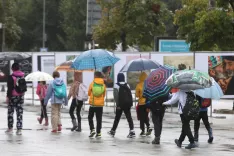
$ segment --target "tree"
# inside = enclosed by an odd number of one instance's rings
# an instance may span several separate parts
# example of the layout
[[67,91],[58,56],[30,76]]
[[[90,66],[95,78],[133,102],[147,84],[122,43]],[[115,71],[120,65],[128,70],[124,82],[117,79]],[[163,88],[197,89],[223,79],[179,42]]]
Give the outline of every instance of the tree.
[[83,51],[84,49],[84,44],[86,36],[86,6],[87,0],[61,0],[60,6],[59,8],[59,12],[61,16],[61,26],[65,34],[65,36],[64,37],[60,36],[60,40],[63,44],[66,50],[72,51],[74,50],[78,50]]
[[122,43],[122,50],[125,51],[128,45],[132,46],[133,45],[152,47],[154,39],[154,36],[163,35],[165,32],[165,26],[163,21],[173,15],[166,9],[165,5],[158,0],[146,0],[142,1],[136,0],[111,0],[113,1],[100,0],[100,4],[102,8],[102,18],[99,23],[94,29],[94,33],[93,35],[94,39],[102,48],[115,49],[117,43]]
[[[15,1],[13,0],[5,0],[0,3],[0,23],[2,23],[4,24],[5,32],[5,48],[3,49],[12,50],[13,50],[17,43],[20,39],[20,35],[22,34],[22,31],[19,25],[17,25],[15,16],[14,15],[14,11],[17,7]],[[1,30],[0,37],[0,43],[2,43],[2,34],[3,32]],[[2,50],[2,47],[1,48]]]
[[227,0],[218,0],[214,1],[204,0],[184,0],[183,5],[184,7],[176,12],[175,19],[175,24],[179,25],[178,34],[178,38],[186,39],[187,42],[192,44],[191,45],[190,49],[195,51],[200,50],[206,51],[211,50],[234,50],[234,24],[233,4],[233,0],[225,1]]

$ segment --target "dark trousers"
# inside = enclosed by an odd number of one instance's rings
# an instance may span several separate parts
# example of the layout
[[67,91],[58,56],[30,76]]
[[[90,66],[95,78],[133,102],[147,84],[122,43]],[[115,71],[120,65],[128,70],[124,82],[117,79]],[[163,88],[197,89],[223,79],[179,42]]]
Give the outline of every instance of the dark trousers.
[[211,127],[210,126],[210,122],[209,124],[208,118],[207,111],[200,111],[199,113],[199,117],[195,120],[194,129],[195,134],[197,132],[198,133],[200,126],[200,120],[202,119],[205,126],[207,130],[208,131],[209,131]]
[[194,138],[191,131],[190,126],[190,120],[186,119],[182,113],[180,116],[181,117],[182,125],[182,129],[181,134],[179,140],[181,143],[183,142],[186,136],[189,138],[189,142],[192,143],[194,143]]
[[162,108],[162,110],[160,110],[153,112],[152,110],[152,120],[154,124],[154,127],[155,137],[160,137],[161,135],[162,129],[163,119],[165,112],[165,108]]
[[41,116],[40,117],[42,121],[43,118],[47,119],[48,117],[47,112],[47,108],[46,107],[48,106],[44,105],[44,99],[42,99],[41,102]]
[[148,129],[150,127],[148,115],[147,109],[146,105],[139,105],[138,109],[139,113],[140,125],[140,129],[143,131],[145,131],[145,123]]
[[74,111],[76,108],[76,113],[78,122],[80,123],[81,121],[81,114],[80,116],[81,109],[83,105],[83,101],[80,101],[76,99],[73,99],[70,107],[69,113],[72,120],[76,119],[74,115]]
[[121,109],[122,108],[117,109],[116,107],[116,114],[112,129],[114,131],[116,131],[117,128],[121,117],[123,112],[124,112],[125,115],[127,119],[129,126],[130,130],[133,130],[134,128],[134,126],[131,114],[131,108]]
[[8,128],[11,129],[13,128],[14,118],[14,109],[16,109],[17,120],[17,124],[16,126],[18,130],[22,129],[23,115],[23,109],[24,97],[22,96],[14,96],[16,97],[12,97],[9,99],[8,110]]
[[101,132],[102,125],[102,121],[103,107],[91,107],[90,105],[89,111],[88,118],[90,129],[91,130],[95,129],[94,127],[93,118],[95,113],[96,117],[96,120],[97,124],[96,128],[96,132],[99,133]]

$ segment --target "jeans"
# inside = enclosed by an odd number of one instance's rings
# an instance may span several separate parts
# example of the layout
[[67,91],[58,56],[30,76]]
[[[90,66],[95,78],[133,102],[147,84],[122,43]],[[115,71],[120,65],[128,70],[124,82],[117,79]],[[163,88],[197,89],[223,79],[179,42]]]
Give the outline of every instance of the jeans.
[[52,104],[51,107],[51,120],[52,128],[53,130],[57,130],[58,125],[61,125],[61,111],[60,113],[61,109],[61,104]]
[[90,129],[91,130],[95,129],[94,126],[93,120],[94,114],[96,115],[96,119],[97,123],[96,131],[97,133],[101,133],[102,123],[102,117],[103,111],[103,107],[91,107],[90,105],[89,111],[88,118]]
[[163,120],[165,112],[165,107],[164,109],[152,112],[152,120],[154,124],[154,127],[155,137],[159,137],[161,136],[162,128]]
[[198,133],[200,126],[200,120],[202,119],[205,126],[207,130],[208,131],[209,131],[211,127],[210,126],[210,122],[209,124],[208,118],[207,111],[200,111],[199,113],[199,117],[195,120],[194,129],[194,131]]
[[77,102],[77,99],[73,99],[70,107],[69,113],[72,120],[76,119],[74,115],[74,111],[76,108],[76,113],[78,122],[81,122],[81,114],[80,116],[81,109],[83,105],[83,101],[79,101],[79,99]]
[[181,143],[183,142],[186,136],[189,138],[189,142],[192,143],[194,143],[194,138],[191,131],[190,126],[190,120],[186,119],[182,113],[180,116],[181,117],[182,125],[182,129],[181,134],[179,140]]
[[43,118],[47,119],[48,117],[47,112],[47,108],[46,107],[48,106],[44,105],[44,99],[42,99],[41,102],[41,116],[40,117],[42,121]]
[[13,128],[14,118],[14,109],[16,109],[17,121],[17,122],[16,126],[18,130],[22,129],[23,115],[23,109],[24,97],[22,96],[14,96],[9,99],[8,110],[8,128],[11,129]]
[[117,128],[121,117],[123,112],[124,112],[125,115],[127,119],[129,126],[130,130],[133,130],[134,128],[134,126],[131,114],[131,108],[123,109],[119,108],[121,109],[117,109],[116,107],[116,114],[114,122],[112,129],[114,131],[116,131]]
[[140,129],[143,131],[145,131],[145,123],[148,129],[150,126],[149,122],[148,113],[146,109],[147,109],[146,106],[147,105],[139,105],[138,109],[139,113],[140,125]]

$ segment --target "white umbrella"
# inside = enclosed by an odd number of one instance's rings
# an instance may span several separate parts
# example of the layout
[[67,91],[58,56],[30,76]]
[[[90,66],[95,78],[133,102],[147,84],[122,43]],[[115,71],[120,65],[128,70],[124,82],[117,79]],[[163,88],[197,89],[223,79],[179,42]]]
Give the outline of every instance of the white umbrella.
[[31,81],[29,82],[36,81],[48,81],[53,80],[53,78],[50,74],[38,71],[36,72],[34,72],[26,76],[25,79],[27,81]]

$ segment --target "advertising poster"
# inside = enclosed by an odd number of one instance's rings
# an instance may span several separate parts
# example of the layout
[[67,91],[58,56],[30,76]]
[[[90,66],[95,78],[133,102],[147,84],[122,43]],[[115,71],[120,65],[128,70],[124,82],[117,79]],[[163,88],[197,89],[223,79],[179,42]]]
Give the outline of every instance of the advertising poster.
[[55,69],[55,65],[54,56],[38,56],[38,70],[49,74],[52,75],[52,73],[53,73]]
[[176,68],[178,68],[179,65],[185,68],[186,69],[192,69],[193,67],[193,56],[164,56],[164,65],[168,65],[172,66]]
[[[136,71],[138,72],[128,72],[127,75],[127,81],[130,86],[131,90],[135,90],[136,86],[139,82],[139,77],[141,73],[141,71]],[[148,54],[147,56],[143,55],[145,56],[141,56],[138,54],[139,55],[134,55],[126,56],[126,63],[130,62],[130,61],[135,59],[142,58],[149,59],[149,58]],[[146,72],[148,74],[151,72],[149,71],[143,71]]]
[[14,62],[18,62],[20,66],[20,70],[25,73],[25,77],[32,72],[32,57],[30,57],[28,58],[23,60],[17,61]]
[[220,86],[222,88],[224,95],[234,95],[234,56],[208,56],[208,71],[210,76],[213,77]]
[[7,82],[8,75],[10,75],[10,66],[9,61],[0,61],[0,82]]
[[[74,72],[67,72],[67,85],[71,85],[72,82],[73,84],[74,76]],[[75,59],[76,56],[74,55],[67,55],[66,57],[66,61],[69,61]]]

